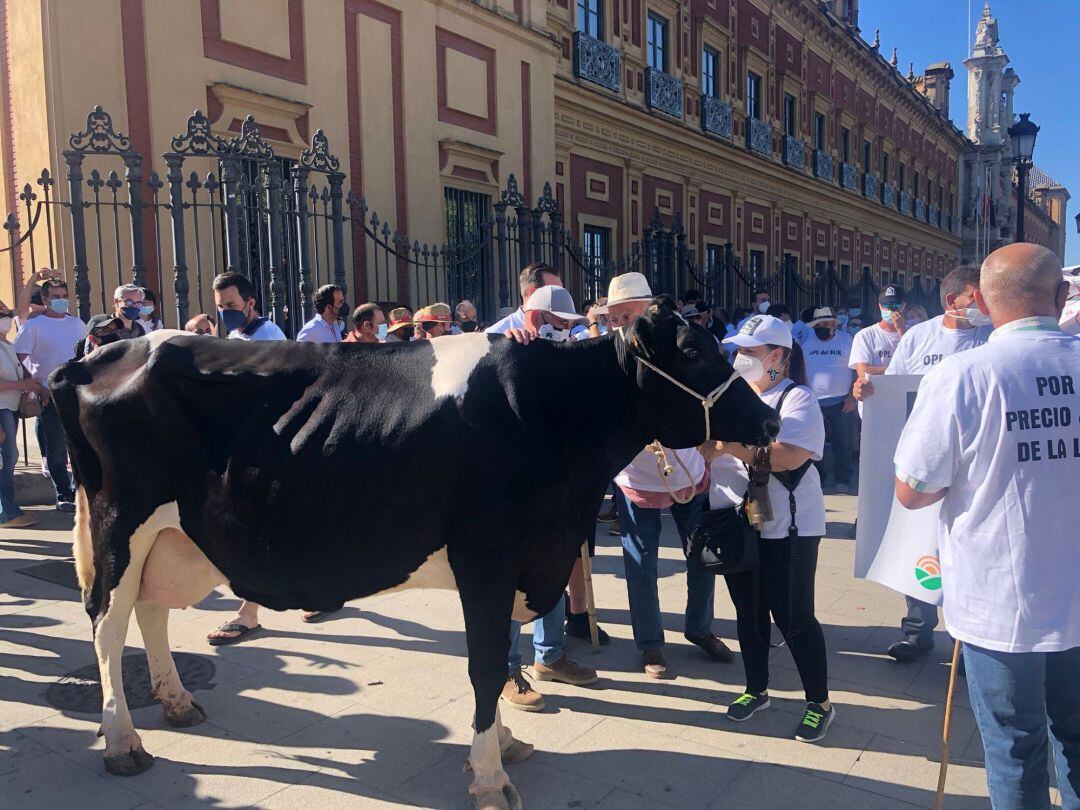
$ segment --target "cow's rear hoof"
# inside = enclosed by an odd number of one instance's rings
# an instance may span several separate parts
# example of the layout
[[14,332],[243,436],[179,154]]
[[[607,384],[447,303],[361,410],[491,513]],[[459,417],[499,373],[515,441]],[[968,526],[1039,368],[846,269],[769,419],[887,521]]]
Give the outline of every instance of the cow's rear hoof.
[[196,726],[200,724],[206,720],[206,713],[198,703],[192,701],[190,707],[186,710],[174,713],[165,712],[165,720],[171,726],[177,728],[188,728]]
[[530,757],[535,752],[535,746],[515,738],[511,740],[510,744],[501,752],[501,760],[504,765],[520,763]]
[[120,755],[103,757],[106,770],[109,774],[120,776],[134,776],[147,770],[154,764],[154,758],[140,746],[127,753]]
[[522,810],[523,805],[519,794],[513,786],[509,784],[500,790],[484,791],[474,795],[474,810]]

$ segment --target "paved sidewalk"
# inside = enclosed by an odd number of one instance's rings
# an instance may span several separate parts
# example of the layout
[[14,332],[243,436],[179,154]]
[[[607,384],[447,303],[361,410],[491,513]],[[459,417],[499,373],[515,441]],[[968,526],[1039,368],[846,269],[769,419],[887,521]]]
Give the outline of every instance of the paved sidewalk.
[[[204,635],[237,604],[230,594],[217,592],[196,608],[171,614],[173,651],[207,656],[217,668],[209,687],[194,694],[210,718],[195,730],[171,730],[156,705],[134,710],[135,723],[157,764],[144,775],[123,780],[103,774],[97,715],[58,711],[47,703],[43,692],[63,675],[94,662],[89,622],[71,589],[26,576],[20,569],[68,556],[70,518],[43,509],[43,530],[0,533],[0,804],[11,808],[101,808],[214,806],[267,808],[468,807],[466,762],[472,707],[459,602],[453,593],[415,590],[351,603],[337,620],[309,627],[295,613],[262,615],[268,630],[239,646],[211,649]],[[773,651],[773,709],[742,725],[727,722],[722,709],[743,687],[741,664],[710,663],[682,638],[683,565],[671,522],[666,518],[660,601],[668,634],[667,656],[678,678],[660,682],[645,679],[631,638],[620,548],[602,527],[594,577],[600,619],[614,641],[595,656],[583,642],[569,641],[572,656],[601,670],[601,682],[590,689],[538,683],[548,697],[548,712],[530,715],[503,708],[503,719],[516,736],[538,747],[530,761],[507,768],[528,808],[896,808],[933,806],[951,644],[942,633],[929,660],[900,666],[882,653],[896,635],[903,599],[881,587],[852,579],[854,498],[830,496],[830,539],[822,543],[816,602],[830,651],[830,686],[839,713],[825,743],[814,747],[790,739],[802,706],[798,680],[787,649]],[[988,808],[978,735],[961,680],[953,723],[946,809]],[[716,631],[736,647],[731,602],[718,582]],[[127,654],[137,651],[141,640],[133,621]]]

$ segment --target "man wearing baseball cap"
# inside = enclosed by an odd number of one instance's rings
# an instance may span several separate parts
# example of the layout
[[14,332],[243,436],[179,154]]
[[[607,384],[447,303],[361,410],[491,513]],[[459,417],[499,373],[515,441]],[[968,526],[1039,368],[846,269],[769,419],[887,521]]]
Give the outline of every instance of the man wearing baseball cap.
[[[889,365],[894,352],[906,328],[905,314],[907,307],[905,290],[897,284],[890,284],[883,289],[879,297],[880,321],[875,325],[857,332],[853,338],[849,367],[856,372],[856,381],[852,395],[861,400],[862,383],[869,374],[883,374]],[[860,401],[860,416],[862,406]]]
[[[851,393],[854,376],[849,366],[853,339],[848,333],[837,330],[838,321],[831,307],[818,307],[808,325],[812,331],[803,344],[808,381],[820,405],[832,448],[832,477],[837,493],[849,494],[853,463],[854,426],[852,413],[856,410],[856,403]],[[819,461],[819,469],[824,477],[826,471]]]
[[562,342],[572,339],[572,329],[574,325],[586,323],[586,318],[578,314],[571,294],[560,286],[548,286],[537,289],[530,297],[523,307],[527,324],[536,330],[538,337],[556,342]]
[[414,324],[419,325],[422,331],[417,334],[420,339],[430,339],[450,334],[453,321],[452,309],[446,303],[436,303],[419,309],[413,318]]
[[386,343],[407,342],[412,339],[413,329],[413,312],[405,306],[392,309],[389,313],[387,331],[387,335],[384,341]]
[[519,290],[522,302],[521,306],[500,319],[484,331],[491,334],[507,335],[510,329],[523,330],[526,326],[526,320],[524,305],[535,291],[546,286],[563,286],[557,270],[553,267],[544,263],[531,263],[522,269],[519,275]]

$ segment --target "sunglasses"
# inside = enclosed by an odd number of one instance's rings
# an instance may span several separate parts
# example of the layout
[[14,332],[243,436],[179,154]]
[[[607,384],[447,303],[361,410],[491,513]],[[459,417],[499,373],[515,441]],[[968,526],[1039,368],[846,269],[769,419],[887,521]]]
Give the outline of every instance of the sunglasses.
[[448,325],[444,323],[435,321],[437,322],[423,322],[421,325],[424,330],[428,332],[435,331],[435,329],[439,327],[444,327]]

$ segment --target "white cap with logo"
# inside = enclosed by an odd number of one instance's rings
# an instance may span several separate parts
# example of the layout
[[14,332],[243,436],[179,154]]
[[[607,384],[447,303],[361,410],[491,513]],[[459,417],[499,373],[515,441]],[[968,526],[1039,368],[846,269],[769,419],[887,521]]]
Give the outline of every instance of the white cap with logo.
[[726,338],[723,342],[726,346],[743,347],[752,347],[766,345],[772,345],[787,348],[792,347],[792,334],[790,324],[778,318],[767,315],[755,315],[748,319],[736,335]]
[[574,323],[585,323],[587,319],[576,312],[576,308],[571,294],[562,287],[549,285],[536,289],[524,305],[524,311],[545,311],[555,316]]

